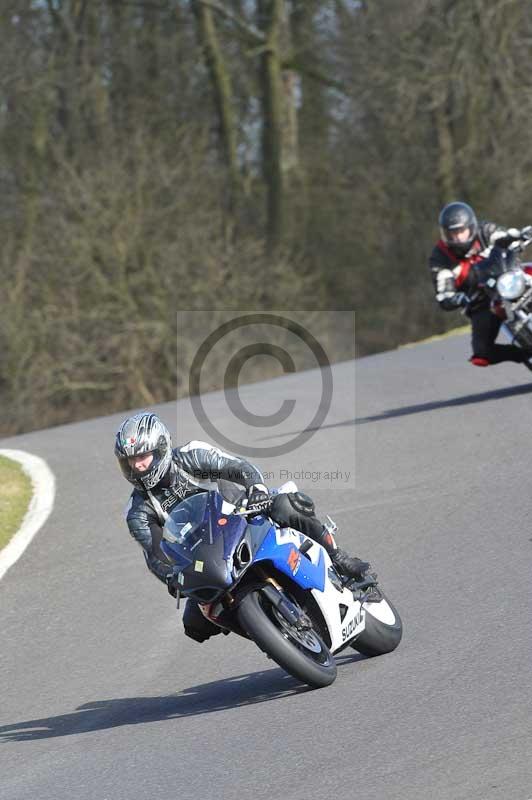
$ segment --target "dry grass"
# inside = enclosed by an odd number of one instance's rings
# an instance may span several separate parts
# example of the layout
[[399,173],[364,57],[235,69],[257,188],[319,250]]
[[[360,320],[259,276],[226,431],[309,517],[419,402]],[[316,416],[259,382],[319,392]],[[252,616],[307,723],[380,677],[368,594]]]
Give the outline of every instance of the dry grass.
[[0,455],[0,550],[5,546],[13,535],[17,531],[28,508],[32,494],[31,482],[18,463]]
[[470,329],[470,324],[454,328],[453,328],[442,334],[435,335],[430,337],[409,343],[404,344],[399,347],[404,348],[414,347],[420,344],[436,341],[442,340],[450,337],[455,335],[459,335],[467,333]]

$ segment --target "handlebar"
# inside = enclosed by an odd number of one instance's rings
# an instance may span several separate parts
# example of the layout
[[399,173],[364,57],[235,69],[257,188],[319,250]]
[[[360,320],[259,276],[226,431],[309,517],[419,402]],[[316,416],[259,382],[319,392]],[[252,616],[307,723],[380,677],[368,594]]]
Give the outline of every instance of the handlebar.
[[251,514],[252,513],[257,513],[255,512],[249,511],[242,507],[237,510],[235,507],[235,511],[232,513],[236,516],[240,516],[245,517]]
[[517,232],[519,236],[509,245],[508,249],[514,252],[519,252],[523,250],[532,243],[532,226],[527,226]]
[[270,502],[267,504],[265,503],[263,508],[259,508],[255,506],[250,509],[248,509],[242,505],[238,508],[232,513],[237,516],[246,517],[252,515],[267,515],[270,507]]

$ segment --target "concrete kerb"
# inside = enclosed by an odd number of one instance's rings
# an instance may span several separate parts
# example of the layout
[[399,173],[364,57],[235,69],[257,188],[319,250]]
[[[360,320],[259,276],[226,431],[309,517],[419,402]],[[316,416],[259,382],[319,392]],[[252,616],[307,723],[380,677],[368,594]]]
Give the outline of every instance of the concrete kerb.
[[15,564],[47,519],[53,507],[55,496],[55,477],[45,461],[39,457],[22,451],[6,449],[0,449],[0,455],[20,463],[25,473],[29,476],[32,483],[33,493],[29,506],[20,528],[0,553],[0,580],[5,574],[9,568]]

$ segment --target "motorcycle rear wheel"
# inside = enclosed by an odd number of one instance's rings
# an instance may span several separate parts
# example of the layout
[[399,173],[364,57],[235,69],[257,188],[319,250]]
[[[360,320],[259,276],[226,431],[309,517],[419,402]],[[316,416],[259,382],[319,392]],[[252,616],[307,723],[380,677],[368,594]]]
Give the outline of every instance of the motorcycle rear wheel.
[[302,631],[291,625],[278,613],[269,599],[258,590],[253,590],[242,600],[237,613],[239,622],[248,635],[258,646],[263,651],[292,676],[314,688],[321,688],[331,684],[336,679],[337,669],[333,656],[314,628]]

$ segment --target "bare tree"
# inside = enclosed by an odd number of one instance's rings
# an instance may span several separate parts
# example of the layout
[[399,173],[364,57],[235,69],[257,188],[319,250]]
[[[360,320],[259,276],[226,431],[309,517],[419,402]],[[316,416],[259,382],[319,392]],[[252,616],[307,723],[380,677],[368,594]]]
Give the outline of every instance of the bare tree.
[[191,0],[192,8],[197,21],[199,37],[211,79],[217,115],[219,119],[220,135],[225,160],[230,176],[230,186],[229,211],[232,212],[241,189],[241,174],[238,159],[238,124],[236,116],[230,73],[224,60],[217,33],[212,7],[201,0]]

